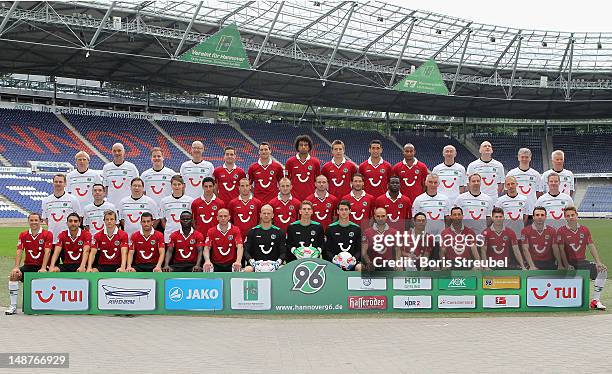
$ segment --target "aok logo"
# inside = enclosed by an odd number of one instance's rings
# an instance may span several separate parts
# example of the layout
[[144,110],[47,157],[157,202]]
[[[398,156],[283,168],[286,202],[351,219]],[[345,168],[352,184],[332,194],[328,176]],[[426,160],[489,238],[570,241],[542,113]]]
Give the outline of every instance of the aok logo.
[[465,282],[465,278],[453,278],[448,284],[449,287],[458,288],[463,288],[466,286]]
[[529,277],[527,280],[527,306],[536,307],[534,306],[557,307],[578,307],[582,305],[583,280],[581,277],[571,278],[559,278],[553,279]]
[[305,294],[312,294],[317,292],[324,286],[326,278],[325,268],[326,264],[319,264],[313,261],[305,261],[296,266],[293,272],[293,280],[294,286],[292,290],[301,292]]

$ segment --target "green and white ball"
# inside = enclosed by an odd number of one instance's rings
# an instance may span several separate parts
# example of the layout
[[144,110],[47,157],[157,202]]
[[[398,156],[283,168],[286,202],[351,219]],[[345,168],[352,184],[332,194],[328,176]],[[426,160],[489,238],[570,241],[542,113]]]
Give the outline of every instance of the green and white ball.
[[320,258],[321,254],[321,250],[318,248],[311,246],[303,246],[292,249],[292,253],[296,256],[297,259],[308,258]]

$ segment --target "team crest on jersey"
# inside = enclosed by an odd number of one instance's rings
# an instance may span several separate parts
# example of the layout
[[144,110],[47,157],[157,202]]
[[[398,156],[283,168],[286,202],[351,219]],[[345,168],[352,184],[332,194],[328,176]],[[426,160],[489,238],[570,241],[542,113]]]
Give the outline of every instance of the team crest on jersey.
[[316,235],[316,231],[313,230],[310,232],[311,236],[312,236]]
[[584,234],[581,233],[579,236],[581,241],[583,238],[584,240],[585,235],[584,237]]
[[442,203],[444,202],[440,201],[439,200],[438,205],[442,206],[444,204]]
[[228,240],[231,240],[229,241],[233,240],[234,236],[233,238],[233,235],[229,235],[228,238]]
[[44,239],[39,239],[39,243],[40,245],[44,244]]
[[363,206],[367,206],[368,204],[365,200],[363,203]]
[[189,243],[193,245],[194,244],[196,243],[195,239],[191,239]]
[[349,232],[349,237],[353,237],[354,236],[354,232]]
[[238,175],[236,173],[233,177],[234,179],[238,179]]
[[155,245],[156,244],[156,240],[151,240],[151,245]]
[[289,210],[294,210],[294,206],[292,204],[290,207],[289,205]]
[[549,235],[545,235],[545,240],[547,240],[551,237]]
[[76,243],[80,246],[84,245],[83,244],[83,241],[80,240]]
[[271,237],[272,240],[276,239],[276,235],[274,234],[272,234]]
[[398,206],[399,209],[402,209],[403,208],[403,204],[400,203]]
[[213,205],[212,208],[213,210],[217,210],[217,206],[215,205]]
[[123,171],[123,174],[126,175],[127,175],[127,171]]
[[69,205],[67,203],[63,203],[64,208],[65,207]]
[[504,241],[507,241],[508,239],[507,235],[506,237],[505,235],[503,238]]
[[481,200],[481,205],[484,206],[486,205],[486,202],[482,201]]
[[420,170],[416,169],[415,171],[415,175],[416,173],[418,175],[420,172]]
[[459,172],[458,171],[454,171],[454,175],[457,176],[459,175]]
[[344,173],[348,173],[348,168],[345,167],[343,170]]
[[120,245],[120,241],[118,240],[117,239],[114,243],[115,247],[116,246]]
[[87,178],[87,180],[89,183],[92,179],[91,178]]
[[141,203],[140,208],[144,208],[145,206],[146,205],[142,204]]
[[249,208],[249,209],[253,210],[254,209],[254,205],[250,205]]
[[182,208],[186,208],[187,206],[187,204],[182,204]]
[[274,175],[274,171],[272,170],[270,170],[269,174],[272,175]]
[[385,169],[383,167],[380,171],[381,173],[385,173]]
[[331,203],[327,203],[326,206],[327,208],[331,208]]
[[313,170],[312,165],[309,165],[307,169],[310,170],[312,170],[312,168]]

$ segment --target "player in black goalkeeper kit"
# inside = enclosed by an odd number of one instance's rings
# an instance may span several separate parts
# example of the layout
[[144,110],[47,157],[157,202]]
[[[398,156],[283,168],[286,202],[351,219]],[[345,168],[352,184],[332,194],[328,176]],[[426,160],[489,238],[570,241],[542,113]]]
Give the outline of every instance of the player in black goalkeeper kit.
[[277,269],[286,258],[286,248],[285,233],[279,228],[272,224],[274,212],[273,207],[267,204],[260,209],[260,224],[249,230],[244,246],[244,253],[245,259],[249,265],[245,267],[245,272],[260,271],[273,271]]
[[326,240],[323,258],[328,261],[332,262],[344,270],[354,270],[361,271],[361,266],[359,263],[361,252],[362,235],[360,226],[350,221],[350,201],[344,200],[338,204],[337,210],[339,219],[328,227],[326,234]]
[[289,225],[287,229],[287,262],[300,258],[311,258],[313,257],[320,258],[324,243],[324,232],[322,226],[317,222],[312,221],[311,217],[313,213],[313,207],[311,202],[307,201],[303,201],[300,206],[300,220]]

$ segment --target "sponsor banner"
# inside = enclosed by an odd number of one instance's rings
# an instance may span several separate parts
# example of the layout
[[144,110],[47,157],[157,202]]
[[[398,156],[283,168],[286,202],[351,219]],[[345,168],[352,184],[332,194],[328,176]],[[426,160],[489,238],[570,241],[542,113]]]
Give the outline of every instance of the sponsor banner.
[[31,283],[31,309],[36,310],[67,311],[85,311],[89,309],[89,279],[57,278],[40,278],[38,279],[33,279]]
[[432,59],[427,61],[420,66],[412,73],[408,75],[394,86],[395,90],[400,91],[421,93],[441,95],[448,95],[449,92],[444,81],[443,80],[436,62]]
[[156,309],[156,279],[107,278],[98,280],[98,309],[103,310],[134,311],[152,311]]
[[231,286],[231,309],[238,310],[271,310],[271,284],[272,282],[270,278],[245,279],[243,278],[232,278],[230,282]]
[[387,310],[387,296],[348,296],[348,308],[352,310]]
[[357,277],[348,277],[348,290],[371,291],[383,291],[387,289],[387,285],[386,278]]
[[521,285],[520,276],[484,276],[482,282],[482,289],[520,289]]
[[561,308],[568,307],[578,307],[582,306],[583,279],[581,277],[563,278],[533,277],[527,277],[527,307],[557,307]]
[[249,61],[242,43],[240,34],[235,24],[231,24],[220,30],[215,34],[181,55],[178,60],[204,64],[215,65],[223,67],[249,69],[250,65]]
[[431,309],[431,296],[421,295],[417,295],[413,296],[393,295],[393,309]]
[[483,308],[520,308],[520,295],[483,295]]
[[432,282],[431,277],[393,277],[393,290],[432,290]]
[[438,309],[472,309],[476,308],[476,299],[475,295],[438,295]]
[[441,290],[475,290],[477,285],[476,277],[453,277],[449,278],[438,278],[438,288]]
[[218,311],[223,310],[223,279],[182,278],[175,278],[165,280],[165,308],[168,310],[199,311]]

